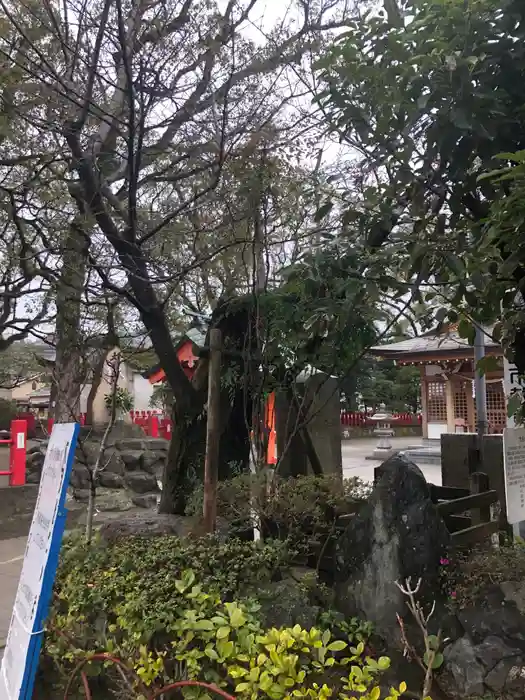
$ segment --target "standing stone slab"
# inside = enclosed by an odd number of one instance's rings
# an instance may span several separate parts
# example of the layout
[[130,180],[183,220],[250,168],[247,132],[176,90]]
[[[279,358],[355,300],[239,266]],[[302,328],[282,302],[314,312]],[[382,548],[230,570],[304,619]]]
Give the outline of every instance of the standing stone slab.
[[414,585],[422,578],[420,602],[440,600],[441,594],[439,579],[440,558],[449,549],[450,539],[447,529],[431,501],[428,486],[420,469],[403,455],[395,455],[378,468],[378,480],[367,505],[349,524],[336,543],[336,596],[338,608],[348,615],[357,614],[374,623],[380,634],[398,636],[397,612],[405,617],[406,605],[403,596],[396,585],[396,581],[403,582],[410,576]]

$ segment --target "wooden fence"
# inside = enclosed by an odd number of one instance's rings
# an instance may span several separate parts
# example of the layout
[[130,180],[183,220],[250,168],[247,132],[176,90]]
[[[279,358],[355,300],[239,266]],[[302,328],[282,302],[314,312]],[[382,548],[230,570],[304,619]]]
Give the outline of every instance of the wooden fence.
[[480,542],[500,531],[504,524],[498,519],[492,519],[491,506],[495,505],[499,500],[497,491],[490,489],[488,476],[481,472],[476,472],[470,475],[470,489],[465,489],[430,485],[431,497],[451,534],[453,544],[459,546]]
[[[429,484],[431,498],[451,535],[452,545],[461,546],[477,543],[499,532],[503,533],[509,528],[505,517],[501,510],[498,519],[492,519],[492,506],[499,502],[499,497],[497,491],[490,489],[489,480],[487,474],[480,472],[473,472],[470,477],[470,488],[467,489]],[[381,468],[377,467],[374,474],[374,482],[377,483],[377,476]]]

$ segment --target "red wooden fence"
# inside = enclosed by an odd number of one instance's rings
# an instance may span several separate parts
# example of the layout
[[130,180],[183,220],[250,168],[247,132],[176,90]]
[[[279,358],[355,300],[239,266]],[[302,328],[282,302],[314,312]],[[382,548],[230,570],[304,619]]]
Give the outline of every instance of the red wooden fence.
[[160,437],[170,440],[172,431],[172,420],[161,412],[148,410],[149,411],[131,411],[130,414],[132,422],[140,426],[148,437]]
[[[161,437],[166,439],[170,439],[172,431],[172,419],[158,411],[130,411],[131,421],[144,429],[145,434],[151,437]],[[341,425],[344,427],[375,427],[376,421],[371,420],[371,415],[360,412],[349,412],[343,411],[341,414]],[[422,422],[422,416],[419,414],[403,413],[393,413],[391,422],[393,426],[419,426]]]
[[[376,425],[376,421],[372,420],[372,415],[361,412],[353,412],[343,411],[341,414],[341,424],[345,427],[372,427]],[[404,413],[392,413],[391,424],[394,426],[417,426],[422,424],[422,418],[421,414]]]

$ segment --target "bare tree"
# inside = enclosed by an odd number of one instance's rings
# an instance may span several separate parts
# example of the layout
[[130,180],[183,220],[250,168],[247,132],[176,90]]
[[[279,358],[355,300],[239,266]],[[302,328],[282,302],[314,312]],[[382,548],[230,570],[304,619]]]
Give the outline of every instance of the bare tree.
[[[290,142],[302,132],[304,118],[282,111],[305,91],[302,83],[292,78],[304,59],[320,49],[325,34],[347,22],[347,3],[330,0],[299,0],[290,4],[297,21],[260,32],[255,42],[245,34],[260,0],[233,0],[220,4],[190,0],[101,0],[89,3],[66,0],[60,4],[46,0],[39,6],[28,0],[15,4],[0,0],[7,29],[0,43],[0,59],[18,79],[10,93],[10,111],[31,125],[32,140],[40,142],[48,180],[57,190],[54,199],[68,228],[72,251],[86,251],[88,263],[106,289],[122,297],[138,311],[175,396],[177,429],[165,477],[161,508],[165,511],[181,510],[184,500],[181,495],[187,471],[196,460],[202,441],[200,428],[192,432],[203,411],[207,363],[191,383],[178,363],[166,309],[174,284],[233,244],[230,240],[200,247],[197,238],[189,256],[170,270],[158,259],[162,240],[179,238],[199,209],[200,203],[218,188],[229,163],[272,121]],[[70,332],[64,331],[63,348],[78,322],[78,294],[68,299]],[[73,278],[63,289],[79,286],[85,260],[79,253],[77,269],[66,272]],[[241,311],[234,333],[240,343],[251,321]],[[24,144],[13,137],[9,147],[24,155]],[[252,239],[246,231],[233,241],[235,246]],[[70,362],[70,378],[79,359]]]

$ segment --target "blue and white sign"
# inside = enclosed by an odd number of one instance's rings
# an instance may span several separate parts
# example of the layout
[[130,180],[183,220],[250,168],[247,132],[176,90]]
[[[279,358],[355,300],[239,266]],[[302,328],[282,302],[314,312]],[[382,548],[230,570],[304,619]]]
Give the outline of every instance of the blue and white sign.
[[32,696],[45,622],[48,612],[66,518],[65,499],[77,441],[79,426],[74,423],[54,425],[46,453],[35,510],[28,538],[22,569],[0,672],[0,700],[30,700]]

